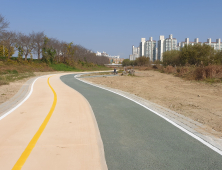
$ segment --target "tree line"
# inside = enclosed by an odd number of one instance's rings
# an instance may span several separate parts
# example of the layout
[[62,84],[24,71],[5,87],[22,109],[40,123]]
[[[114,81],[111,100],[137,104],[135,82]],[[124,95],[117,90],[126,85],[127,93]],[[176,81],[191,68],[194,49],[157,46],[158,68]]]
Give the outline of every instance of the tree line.
[[205,66],[217,64],[215,65],[221,65],[222,63],[222,51],[220,50],[214,50],[214,48],[208,45],[204,44],[203,45],[199,44],[196,44],[192,45],[186,45],[179,51],[175,50],[163,52],[163,65],[165,66],[169,65],[176,66],[182,66],[187,65],[185,64],[192,65],[201,66],[201,65]]
[[148,57],[143,56],[136,58],[136,60],[134,60],[124,59],[122,63],[123,66],[131,66],[129,65],[134,66],[148,66],[150,63],[150,58]]
[[37,54],[38,59],[47,63],[52,63],[56,62],[61,63],[71,64],[75,62],[76,63],[84,64],[84,63],[101,65],[110,63],[108,57],[102,56],[96,56],[96,54],[80,45],[75,45],[71,42],[67,42],[59,40],[55,38],[50,38],[45,35],[43,31],[26,34],[19,32],[11,31],[7,31],[8,25],[9,27],[9,23],[0,13],[0,57],[6,57],[10,59],[17,49],[18,53],[18,60],[21,59],[27,60],[28,58],[33,59],[33,54]]
[[[220,50],[214,50],[214,48],[208,45],[204,44],[196,44],[192,45],[186,45],[178,51],[179,50],[173,50],[164,52],[163,55],[163,61],[154,61],[153,64],[163,64],[163,66],[169,66],[167,65],[176,66],[194,65],[199,66],[218,65],[222,65],[222,51]],[[137,60],[130,61],[129,59],[125,59],[122,64],[123,64],[123,66],[133,65],[138,66],[144,66],[149,64],[149,57],[141,56],[143,57],[139,57],[135,59]]]

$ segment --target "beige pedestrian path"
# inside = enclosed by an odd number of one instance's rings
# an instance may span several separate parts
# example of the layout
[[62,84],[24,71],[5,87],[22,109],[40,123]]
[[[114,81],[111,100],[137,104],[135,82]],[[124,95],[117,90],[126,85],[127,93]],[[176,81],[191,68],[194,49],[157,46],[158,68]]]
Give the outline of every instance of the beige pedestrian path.
[[[63,83],[60,79],[61,74],[50,77],[50,83],[57,95],[57,104],[50,120],[24,165],[21,169],[28,170],[41,170],[48,169],[58,170],[62,169],[89,170],[87,169],[93,170],[108,169],[105,160],[103,144],[101,138],[94,114],[87,100],[80,94]],[[38,79],[35,83],[33,92],[29,99],[13,112],[0,121],[0,166],[2,170],[7,170],[12,168],[19,158],[22,153],[41,125],[52,105],[54,97],[53,93],[47,83],[48,76],[45,76]]]

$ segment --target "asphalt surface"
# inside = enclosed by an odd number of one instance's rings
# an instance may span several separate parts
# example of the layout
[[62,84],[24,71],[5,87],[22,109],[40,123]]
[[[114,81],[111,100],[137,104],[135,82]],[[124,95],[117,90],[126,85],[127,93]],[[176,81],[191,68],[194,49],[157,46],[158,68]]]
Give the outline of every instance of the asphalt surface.
[[207,169],[212,170],[217,170],[222,169],[222,156],[217,153],[182,131],[143,107],[123,97],[110,92],[84,83],[74,78],[74,75],[66,75],[61,77],[61,80],[67,85],[81,93],[89,102],[94,112],[99,128],[103,142],[105,151],[106,162],[108,166],[109,170],[129,170],[156,169],[173,170],[188,169],[203,170]]

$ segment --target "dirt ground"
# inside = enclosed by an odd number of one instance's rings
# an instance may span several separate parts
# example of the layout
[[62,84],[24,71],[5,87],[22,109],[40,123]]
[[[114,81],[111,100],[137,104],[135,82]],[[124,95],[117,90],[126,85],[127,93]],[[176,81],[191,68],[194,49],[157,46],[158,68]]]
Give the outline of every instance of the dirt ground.
[[[1,85],[0,88],[0,104],[1,104],[8,100],[12,97],[19,91],[23,84],[31,78],[32,78],[34,77],[30,77],[28,78],[22,79],[18,81],[12,82],[8,85]],[[37,76],[35,77],[49,74],[64,73],[62,72],[35,72],[33,73]]]
[[212,133],[218,137],[222,137],[222,83],[212,84],[203,82],[189,81],[183,79],[172,75],[160,73],[161,72],[149,70],[151,71],[136,71],[135,77],[129,76],[105,77],[101,77],[87,78],[87,81],[90,81],[94,83],[104,85],[113,88],[122,90],[146,99],[152,102],[177,112],[178,113],[204,124],[205,130]]

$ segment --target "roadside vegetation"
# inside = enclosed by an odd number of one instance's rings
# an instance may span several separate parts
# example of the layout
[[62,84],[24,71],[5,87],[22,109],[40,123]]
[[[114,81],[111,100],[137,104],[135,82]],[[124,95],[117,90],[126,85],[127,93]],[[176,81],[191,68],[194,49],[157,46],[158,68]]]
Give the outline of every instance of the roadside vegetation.
[[[194,45],[189,45],[184,47],[179,51],[174,50],[170,51],[163,52],[163,62],[158,61],[152,62],[147,63],[145,59],[143,59],[147,57],[140,57],[133,61],[127,60],[129,59],[123,61],[123,66],[128,66],[132,67],[133,65],[136,66],[135,69],[144,70],[154,70],[169,74],[173,74],[176,76],[184,78],[190,80],[197,80],[204,81],[212,83],[217,82],[222,82],[222,51],[213,50],[215,49],[208,45],[202,44],[204,45],[196,44]],[[137,62],[141,60],[143,62]]]
[[[61,41],[55,38],[51,38],[44,34],[44,32],[33,32],[29,34],[25,34],[20,32],[8,31],[7,30],[9,23],[0,13],[0,85],[4,84],[8,84],[9,82],[28,77],[29,76],[34,76],[34,72],[62,71],[87,71],[106,70],[110,69],[103,65],[109,63],[108,57],[102,56],[96,56],[96,54],[90,50],[80,45],[76,45],[70,42]],[[36,59],[32,56],[37,56],[37,59]],[[18,57],[11,57],[15,55]]]

